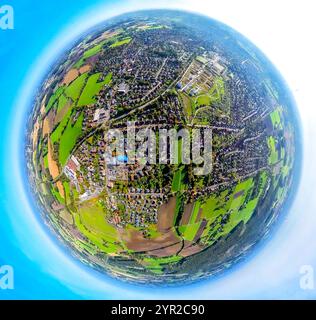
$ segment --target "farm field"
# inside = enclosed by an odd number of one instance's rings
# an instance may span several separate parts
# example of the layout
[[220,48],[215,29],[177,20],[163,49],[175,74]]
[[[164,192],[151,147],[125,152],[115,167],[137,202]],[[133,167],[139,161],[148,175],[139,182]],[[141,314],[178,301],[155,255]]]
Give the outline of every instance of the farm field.
[[128,37],[121,40],[118,40],[112,44],[111,43],[110,48],[115,48],[123,45],[128,44],[131,42],[132,38]]
[[112,76],[110,72],[103,81],[99,82],[99,80],[101,73],[96,73],[88,78],[87,82],[83,90],[78,102],[78,106],[86,106],[92,104],[96,102],[95,98],[99,93],[103,86],[109,84]]

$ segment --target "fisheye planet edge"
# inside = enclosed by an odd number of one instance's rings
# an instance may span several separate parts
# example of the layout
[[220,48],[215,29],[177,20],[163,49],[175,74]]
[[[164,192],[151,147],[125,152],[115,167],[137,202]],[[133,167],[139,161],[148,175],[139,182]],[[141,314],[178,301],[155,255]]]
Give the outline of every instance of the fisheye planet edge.
[[[291,93],[271,62],[247,39],[226,25],[207,17],[188,12],[169,10],[149,10],[129,13],[112,18],[82,34],[56,61],[37,90],[27,124],[25,151],[29,184],[42,219],[75,258],[100,272],[125,281],[140,284],[175,285],[189,283],[222,273],[250,254],[254,247],[270,233],[276,222],[283,219],[297,180],[299,153],[298,139],[299,135],[298,117]],[[123,139],[114,146],[113,132]]]

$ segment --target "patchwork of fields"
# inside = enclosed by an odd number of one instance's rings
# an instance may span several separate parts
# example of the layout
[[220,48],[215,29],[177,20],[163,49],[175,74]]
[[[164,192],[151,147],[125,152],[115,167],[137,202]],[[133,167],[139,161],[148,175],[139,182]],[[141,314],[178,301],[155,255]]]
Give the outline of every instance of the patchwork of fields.
[[[27,155],[31,181],[45,219],[83,262],[114,275],[138,281],[171,282],[180,279],[197,279],[207,274],[218,273],[243,255],[267,232],[270,225],[279,214],[291,186],[295,154],[294,131],[287,104],[282,101],[278,87],[269,74],[261,72],[264,68],[252,50],[241,43],[237,54],[232,49],[235,44],[223,29],[218,37],[213,30],[209,40],[205,38],[211,28],[193,30],[190,20],[186,29],[178,18],[146,17],[140,21],[135,18],[105,28],[100,26],[83,38],[65,53],[43,84],[30,117]],[[122,144],[111,150],[112,161],[108,162],[105,156],[109,145],[114,146],[116,139],[108,138],[111,128],[123,136]],[[168,161],[161,161],[160,132],[167,132],[168,136],[163,142]],[[206,156],[212,161],[212,172],[200,174],[206,166]],[[197,144],[193,129],[201,130]],[[149,147],[147,143],[154,136],[157,142]],[[144,138],[142,134],[149,129],[153,135]],[[131,141],[125,136],[134,133],[136,139]],[[174,142],[171,135],[176,131],[178,135]],[[149,153],[156,148],[156,158]],[[186,136],[181,129],[188,129]]]

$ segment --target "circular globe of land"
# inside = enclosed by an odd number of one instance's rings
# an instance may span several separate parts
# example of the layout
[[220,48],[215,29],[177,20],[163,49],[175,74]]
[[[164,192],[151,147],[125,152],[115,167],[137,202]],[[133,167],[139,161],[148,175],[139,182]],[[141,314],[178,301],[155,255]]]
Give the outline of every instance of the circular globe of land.
[[291,95],[281,77],[264,55],[244,37],[225,25],[206,17],[180,11],[154,10],[126,14],[109,20],[87,31],[58,58],[41,84],[34,101],[27,126],[26,152],[30,184],[39,210],[46,223],[75,257],[95,269],[120,279],[143,284],[182,284],[214,275],[230,267],[249,253],[255,244],[267,235],[284,210],[292,188],[296,158],[297,116]]

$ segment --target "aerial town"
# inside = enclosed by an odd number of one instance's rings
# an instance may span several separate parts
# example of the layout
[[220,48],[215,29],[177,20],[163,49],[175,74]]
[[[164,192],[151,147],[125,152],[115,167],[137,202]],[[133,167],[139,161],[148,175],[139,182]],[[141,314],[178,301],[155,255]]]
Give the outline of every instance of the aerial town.
[[[132,16],[98,27],[79,40],[60,58],[43,83],[35,100],[28,124],[26,152],[30,183],[40,211],[47,225],[71,251],[76,257],[100,271],[129,281],[158,283],[188,281],[218,273],[237,260],[263,236],[280,211],[289,189],[294,159],[294,130],[290,122],[288,109],[280,102],[278,90],[264,70],[261,61],[241,41],[233,51],[234,41],[225,30],[210,28],[210,32],[204,32],[205,25],[191,25],[185,14],[172,18],[167,15],[159,17],[149,14]],[[135,141],[135,153],[118,148],[110,154],[112,161],[107,161],[106,155],[111,141],[108,137],[110,131],[121,132],[125,148],[130,124],[137,136],[149,129],[155,139],[154,148],[160,151],[158,144],[162,132],[187,130],[191,139],[193,130],[212,132],[211,172],[204,175],[195,174],[197,167],[204,165],[184,161],[183,151],[189,142],[183,136],[177,136],[173,151],[166,143],[167,161],[162,162],[159,152],[150,157],[148,148],[139,156],[143,141]],[[206,150],[206,137],[202,134],[201,152]],[[169,160],[172,153],[177,159],[176,164]]]

